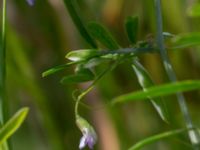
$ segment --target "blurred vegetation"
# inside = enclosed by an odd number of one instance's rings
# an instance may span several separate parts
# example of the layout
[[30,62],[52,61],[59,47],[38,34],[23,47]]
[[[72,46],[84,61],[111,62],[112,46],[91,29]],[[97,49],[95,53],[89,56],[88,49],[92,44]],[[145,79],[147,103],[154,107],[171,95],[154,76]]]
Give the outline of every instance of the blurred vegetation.
[[[33,7],[28,6],[24,0],[8,1],[7,62],[7,93],[11,115],[22,106],[28,106],[30,110],[28,118],[23,126],[16,133],[12,138],[13,150],[77,150],[79,145],[80,131],[76,128],[74,114],[74,106],[75,102],[72,98],[72,92],[76,87],[83,88],[88,84],[82,84],[77,86],[71,85],[63,85],[59,83],[61,76],[73,73],[72,68],[46,78],[42,78],[42,72],[54,66],[66,63],[65,55],[72,50],[91,48],[80,35],[73,23],[66,9],[62,0],[37,0]],[[179,106],[174,96],[166,96],[167,107],[170,111],[171,124],[164,123],[159,117],[148,101],[136,101],[131,103],[111,107],[108,103],[115,97],[125,93],[140,89],[137,79],[130,65],[125,63],[120,65],[113,72],[108,74],[99,82],[94,90],[86,96],[86,101],[90,108],[85,107],[81,107],[82,114],[93,124],[99,136],[99,140],[95,149],[108,150],[125,150],[141,139],[155,134],[184,126],[183,118],[180,112]],[[80,0],[77,1],[85,24],[94,21],[101,22],[110,30],[117,40],[122,46],[127,47],[128,43],[124,28],[124,21],[127,16],[135,15],[139,15],[139,40],[145,40],[150,33],[155,37],[155,24],[153,0]],[[193,18],[186,14],[187,10],[195,3],[191,0],[162,0],[164,24],[164,30],[173,34],[181,34],[191,32],[199,32],[200,17]],[[192,48],[173,50],[169,50],[169,55],[179,80],[194,79],[199,79],[200,73],[200,56],[199,47]],[[160,57],[156,53],[155,55],[145,54],[140,57],[142,64],[147,68],[156,84],[160,84],[168,82]],[[180,137],[169,138],[150,145],[145,149],[152,150],[190,150],[191,146],[185,133],[180,135]],[[195,125],[200,127],[199,108],[200,90],[185,93],[189,110]]]

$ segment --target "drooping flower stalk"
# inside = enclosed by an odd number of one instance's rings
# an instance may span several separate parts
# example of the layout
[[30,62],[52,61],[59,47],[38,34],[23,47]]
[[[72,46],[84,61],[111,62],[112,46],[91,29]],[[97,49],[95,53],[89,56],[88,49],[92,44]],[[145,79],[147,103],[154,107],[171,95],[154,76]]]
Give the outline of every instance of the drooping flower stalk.
[[90,91],[94,88],[94,82],[92,85],[87,88],[84,92],[79,95],[76,101],[75,108],[75,113],[76,123],[78,127],[81,131],[83,135],[81,138],[79,145],[79,148],[80,150],[87,146],[92,150],[97,141],[97,135],[93,127],[83,118],[79,115],[78,108],[80,102],[83,97]]

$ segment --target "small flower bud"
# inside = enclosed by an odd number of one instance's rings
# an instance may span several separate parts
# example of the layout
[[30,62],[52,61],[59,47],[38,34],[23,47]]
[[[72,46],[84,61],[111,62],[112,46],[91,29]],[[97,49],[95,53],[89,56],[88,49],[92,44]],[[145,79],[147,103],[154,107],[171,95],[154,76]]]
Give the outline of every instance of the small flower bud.
[[79,128],[81,131],[83,135],[80,141],[79,148],[80,150],[84,148],[87,144],[89,148],[92,149],[94,148],[92,147],[96,144],[97,140],[97,136],[95,131],[91,125],[83,118],[79,116],[77,116],[76,119],[76,123]]

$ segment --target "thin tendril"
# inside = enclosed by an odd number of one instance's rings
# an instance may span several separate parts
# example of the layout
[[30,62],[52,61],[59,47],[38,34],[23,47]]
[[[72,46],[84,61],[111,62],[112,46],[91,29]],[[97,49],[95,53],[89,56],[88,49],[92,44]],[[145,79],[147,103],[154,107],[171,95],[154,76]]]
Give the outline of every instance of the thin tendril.
[[119,59],[111,66],[110,66],[107,68],[98,76],[97,77],[91,85],[80,94],[77,98],[75,105],[75,117],[77,118],[79,116],[79,112],[78,111],[79,105],[83,97],[87,94],[94,88],[96,83],[107,73],[112,71],[121,61],[121,57],[119,57]]

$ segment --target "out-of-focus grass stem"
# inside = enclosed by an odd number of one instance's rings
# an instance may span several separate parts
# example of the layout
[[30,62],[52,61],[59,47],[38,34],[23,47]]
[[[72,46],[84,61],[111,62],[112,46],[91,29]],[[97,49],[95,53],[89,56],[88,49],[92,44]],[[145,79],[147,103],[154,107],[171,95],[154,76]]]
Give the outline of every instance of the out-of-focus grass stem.
[[6,99],[6,68],[6,9],[7,7],[6,0],[3,0],[2,5],[3,6],[2,11],[2,33],[1,37],[0,52],[0,95],[1,111],[0,109],[1,116],[1,120],[0,120],[2,124],[8,119],[8,113],[7,108],[8,110],[8,105]]
[[[6,120],[7,122],[8,116],[8,104],[6,98],[6,22],[7,2],[8,1],[4,0],[2,2],[2,27],[1,32],[0,47],[0,126],[2,126],[3,125]],[[5,144],[4,142],[0,148],[3,150],[8,150],[12,147],[9,145],[9,148],[6,141]]]
[[[157,45],[160,50],[161,57],[167,74],[171,82],[175,82],[177,81],[176,76],[173,69],[167,54],[167,52],[164,45],[163,30],[162,16],[161,5],[161,1],[159,0],[154,0],[156,13],[156,17],[157,35]],[[188,129],[193,128],[194,126],[192,122],[191,118],[189,114],[186,102],[184,97],[182,93],[180,92],[176,94],[180,107],[182,113],[184,117],[185,122]],[[195,150],[199,150],[198,146],[200,141],[199,142],[199,137],[200,137],[198,132],[194,130],[190,130],[188,134],[191,142],[194,146],[194,148]]]

